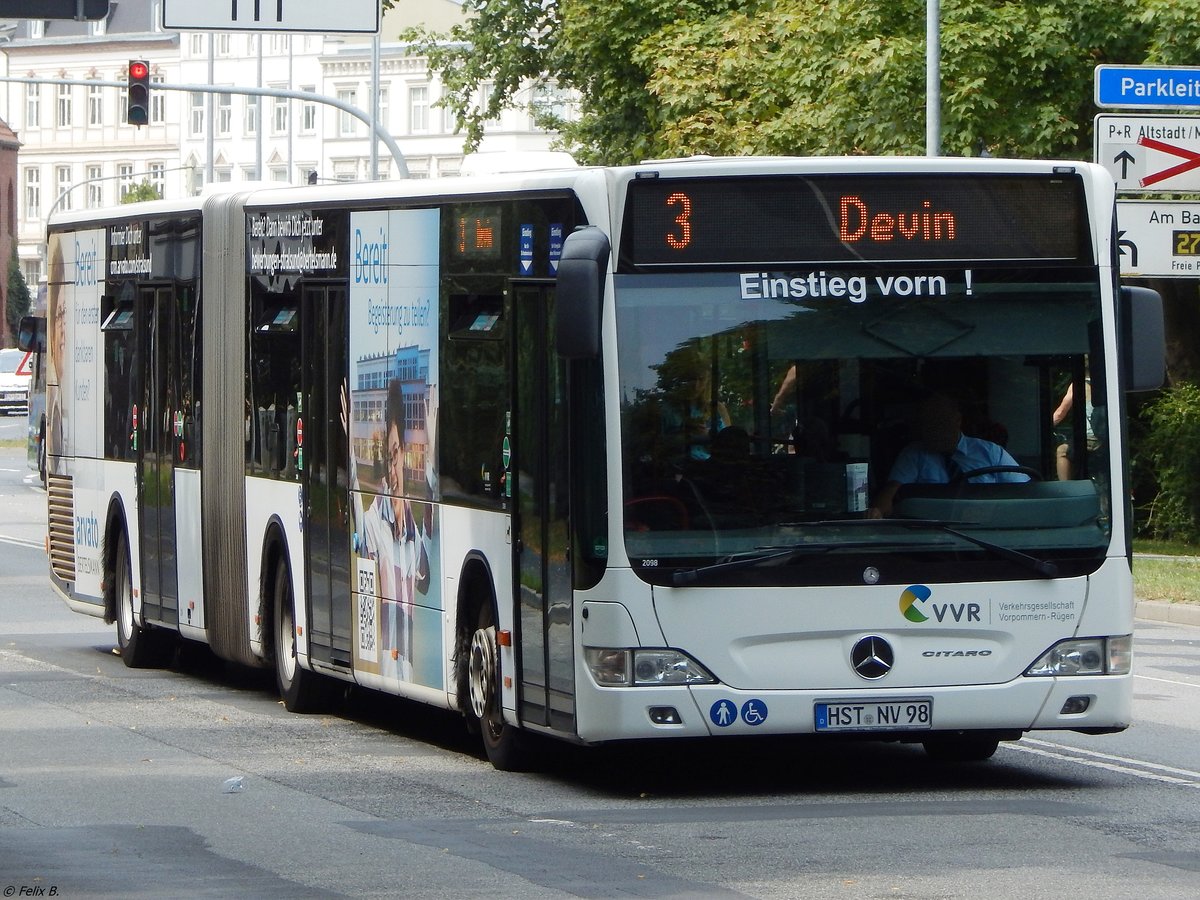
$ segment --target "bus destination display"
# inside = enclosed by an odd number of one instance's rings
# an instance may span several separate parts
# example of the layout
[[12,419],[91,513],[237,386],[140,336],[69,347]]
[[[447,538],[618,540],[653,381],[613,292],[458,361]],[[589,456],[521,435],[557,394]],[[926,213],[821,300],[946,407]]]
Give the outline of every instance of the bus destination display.
[[629,184],[622,244],[622,265],[637,267],[860,262],[1037,261],[1078,265],[1092,263],[1092,252],[1085,228],[1086,212],[1082,183],[1071,175],[942,176],[935,179],[916,176],[756,176],[676,179],[640,178]]

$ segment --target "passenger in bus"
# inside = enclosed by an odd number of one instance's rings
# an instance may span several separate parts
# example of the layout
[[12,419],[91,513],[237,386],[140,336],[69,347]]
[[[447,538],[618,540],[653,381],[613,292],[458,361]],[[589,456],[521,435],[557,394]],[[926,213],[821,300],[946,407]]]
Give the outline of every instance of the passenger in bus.
[[392,380],[389,385],[385,408],[385,476],[380,492],[365,512],[362,524],[362,542],[359,553],[376,561],[379,581],[378,590],[382,601],[380,636],[384,645],[384,672],[406,681],[412,679],[413,651],[412,617],[417,595],[428,593],[430,578],[429,556],[432,544],[431,523],[425,509],[428,505],[407,499],[404,472],[404,403],[400,380]]
[[[914,424],[916,439],[903,448],[895,460],[886,483],[877,494],[875,505],[868,510],[868,518],[879,518],[891,515],[896,494],[902,485],[916,483],[943,484],[974,470],[996,466],[1018,467],[1016,460],[1000,445],[986,439],[966,436],[962,432],[962,413],[957,403],[946,394],[933,394],[919,404]],[[977,483],[1026,482],[1030,476],[1020,472],[1001,472],[971,477],[970,481]]]
[[[1056,473],[1059,480],[1071,480],[1075,475],[1079,459],[1073,437],[1072,429],[1062,426],[1074,408],[1074,383],[1070,383],[1067,387],[1052,417],[1055,433],[1059,439],[1056,454]],[[1097,449],[1099,445],[1093,423],[1097,413],[1093,405],[1090,377],[1085,379],[1085,397],[1084,422],[1086,447],[1089,452]]]

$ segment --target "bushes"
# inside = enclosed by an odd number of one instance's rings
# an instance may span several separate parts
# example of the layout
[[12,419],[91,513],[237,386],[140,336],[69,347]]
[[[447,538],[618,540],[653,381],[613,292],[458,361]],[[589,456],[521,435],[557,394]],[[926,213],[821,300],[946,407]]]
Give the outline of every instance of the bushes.
[[1133,439],[1135,481],[1153,498],[1138,507],[1139,533],[1148,538],[1200,543],[1200,386],[1190,383],[1179,383],[1164,392],[1140,411],[1137,432]]

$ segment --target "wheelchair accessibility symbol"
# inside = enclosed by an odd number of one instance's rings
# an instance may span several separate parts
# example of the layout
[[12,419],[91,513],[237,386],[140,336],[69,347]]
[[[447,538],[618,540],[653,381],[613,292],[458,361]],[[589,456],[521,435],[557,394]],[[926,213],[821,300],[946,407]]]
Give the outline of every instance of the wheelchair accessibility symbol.
[[[723,699],[714,703],[710,708],[710,720],[718,727],[725,728],[734,724],[739,716],[738,707],[731,701]],[[767,705],[762,701],[756,698],[745,702],[740,709],[740,717],[745,724],[756,727],[766,721],[768,713]]]
[[760,725],[766,721],[768,713],[766,704],[757,699],[752,699],[745,702],[741,709],[741,717],[745,723],[752,726],[756,726]]

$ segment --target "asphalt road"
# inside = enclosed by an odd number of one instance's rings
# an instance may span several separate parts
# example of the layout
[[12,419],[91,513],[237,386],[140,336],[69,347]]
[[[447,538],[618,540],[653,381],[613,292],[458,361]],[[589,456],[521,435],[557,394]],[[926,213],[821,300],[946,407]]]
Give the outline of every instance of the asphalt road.
[[329,715],[295,716],[282,709],[266,676],[191,653],[166,670],[128,670],[115,653],[112,627],[70,612],[48,589],[37,516],[44,497],[16,451],[0,451],[0,895],[70,897],[507,897],[1020,898],[1062,894],[1101,898],[1192,898],[1200,896],[1200,628],[1140,621],[1136,637],[1135,726],[1116,736],[1035,733],[978,765],[934,765],[918,748],[877,743],[770,741],[635,745],[595,751],[554,744],[540,772],[510,775],[492,770],[454,716],[363,692],[352,692]]

